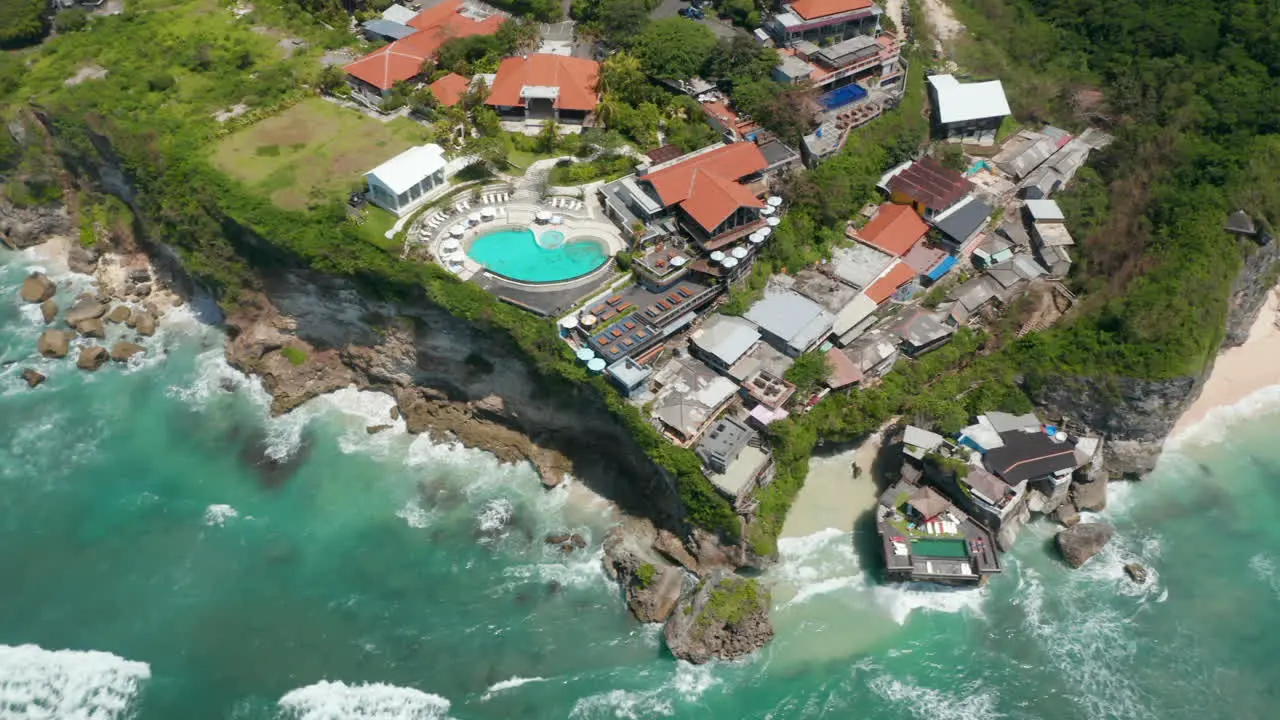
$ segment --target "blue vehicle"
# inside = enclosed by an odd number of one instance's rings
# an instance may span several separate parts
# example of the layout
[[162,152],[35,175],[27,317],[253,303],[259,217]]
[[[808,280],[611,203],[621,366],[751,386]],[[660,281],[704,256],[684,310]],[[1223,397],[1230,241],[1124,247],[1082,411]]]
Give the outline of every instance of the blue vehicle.
[[705,17],[705,13],[698,7],[689,7],[680,9],[679,14],[689,19],[696,20],[702,19]]

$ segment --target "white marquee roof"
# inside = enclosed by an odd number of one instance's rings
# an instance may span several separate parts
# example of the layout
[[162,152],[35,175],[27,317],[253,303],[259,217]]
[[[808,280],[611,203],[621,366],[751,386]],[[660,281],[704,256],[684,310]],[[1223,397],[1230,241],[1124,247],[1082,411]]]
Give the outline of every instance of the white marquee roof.
[[365,177],[372,177],[396,194],[403,193],[427,177],[446,167],[443,148],[435,144],[428,144],[411,148],[387,161],[367,173]]
[[938,106],[939,121],[944,124],[963,122],[1012,115],[1001,81],[997,80],[971,83],[960,83],[951,74],[929,76],[928,80],[934,88]]

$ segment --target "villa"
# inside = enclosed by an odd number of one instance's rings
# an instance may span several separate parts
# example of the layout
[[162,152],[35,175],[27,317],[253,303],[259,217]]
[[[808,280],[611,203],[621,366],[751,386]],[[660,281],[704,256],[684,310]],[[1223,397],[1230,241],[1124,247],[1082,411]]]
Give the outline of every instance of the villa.
[[934,158],[926,156],[917,161],[904,163],[888,171],[881,179],[879,184],[889,195],[892,202],[911,206],[924,220],[931,220],[968,197],[973,190],[973,185],[959,172],[946,167]]
[[979,524],[932,487],[919,484],[920,472],[908,465],[903,471],[903,477],[880,496],[876,512],[876,521],[887,578],[894,581],[931,582],[950,585],[980,585],[1002,570],[994,540],[990,532]]
[[406,20],[403,26],[412,32],[398,31],[386,24],[399,24],[384,18],[377,32],[401,36],[392,42],[345,66],[348,80],[356,96],[377,106],[397,83],[415,80],[422,74],[424,65],[435,58],[440,47],[451,39],[496,33],[506,19],[504,15],[480,9],[477,5],[457,0],[445,0],[439,4],[429,8]]
[[371,202],[397,215],[404,215],[419,207],[433,195],[432,190],[447,184],[447,165],[443,149],[439,145],[428,144],[412,148],[383,163],[365,174],[366,186],[366,195]]
[[781,11],[767,19],[757,36],[763,35],[781,47],[792,47],[800,41],[806,41],[815,45],[836,43],[856,35],[872,34],[880,30],[879,19],[884,11],[870,0],[796,0],[782,4]]
[[772,480],[774,464],[770,455],[762,447],[757,433],[742,421],[731,416],[724,416],[708,429],[698,444],[695,450],[708,472],[708,477],[719,491],[728,499],[740,508],[754,489],[766,485]]
[[714,251],[746,237],[752,232],[765,226],[765,215],[772,211],[761,198],[768,190],[764,175],[771,165],[759,146],[749,141],[730,144],[717,144],[641,170],[636,174],[602,186],[598,192],[605,214],[627,232],[633,231],[636,225],[645,227],[656,224],[671,232],[679,231],[688,236],[702,251]]
[[505,58],[500,64],[485,103],[495,109],[504,120],[512,122],[543,122],[552,121],[563,124],[581,126],[589,124],[600,99],[597,87],[601,64],[591,60],[554,54],[532,54],[523,56]]

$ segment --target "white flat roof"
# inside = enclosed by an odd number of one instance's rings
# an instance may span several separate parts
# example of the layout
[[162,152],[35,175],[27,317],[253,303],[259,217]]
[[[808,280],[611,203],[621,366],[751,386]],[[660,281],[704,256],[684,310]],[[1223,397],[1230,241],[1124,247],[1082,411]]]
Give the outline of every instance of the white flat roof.
[[1025,201],[1026,207],[1034,222],[1061,222],[1065,221],[1065,216],[1057,202],[1051,199],[1031,199]]
[[446,167],[443,148],[435,144],[428,144],[411,148],[383,163],[365,174],[375,178],[394,193],[401,194],[435,172],[442,170]]
[[381,17],[386,20],[404,25],[409,25],[409,22],[417,16],[417,12],[402,5],[396,4],[391,4],[387,9],[382,12]]
[[929,76],[928,80],[934,88],[938,106],[939,122],[946,124],[1012,115],[1001,81],[997,80],[971,83],[960,83],[951,74]]
[[843,335],[855,327],[872,314],[878,307],[875,301],[864,293],[860,293],[837,314],[832,333]]

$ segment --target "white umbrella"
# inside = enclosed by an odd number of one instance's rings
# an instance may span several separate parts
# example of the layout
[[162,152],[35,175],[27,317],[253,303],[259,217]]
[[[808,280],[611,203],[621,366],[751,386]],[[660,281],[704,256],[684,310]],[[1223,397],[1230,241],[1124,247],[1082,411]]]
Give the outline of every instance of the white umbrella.
[[755,231],[763,238],[767,238],[772,232],[772,227],[765,227]]
[[775,208],[771,206],[766,206],[760,210],[760,214],[764,216],[770,216],[774,214]]
[[545,222],[549,221],[551,216],[549,212],[545,210],[538,210],[535,215],[535,219],[540,222]]
[[767,203],[768,205],[776,208],[780,206],[783,201],[781,197],[777,196],[772,196],[768,198]]
[[750,235],[748,239],[752,243],[757,245],[763,243],[765,239],[764,235],[759,232],[755,232]]
[[748,250],[745,248],[740,246],[732,249],[731,253],[732,257],[740,260],[746,258],[748,254]]
[[576,353],[578,360],[585,362],[589,361],[595,357],[595,352],[589,348],[584,347],[579,349]]
[[445,250],[451,250],[459,248],[460,244],[458,240],[454,238],[450,238],[445,240],[442,244],[442,248]]
[[712,252],[710,256],[711,261],[719,263],[718,262],[722,261],[725,257],[725,253],[721,251],[717,250]]
[[723,262],[723,268],[730,269],[734,267],[739,264],[739,261],[732,257],[728,257]]
[[487,218],[491,218],[495,216],[496,212],[494,208],[490,207],[486,207],[481,210],[481,216]]
[[775,216],[771,217],[768,217],[766,221],[769,227],[775,227],[780,224],[780,219]]
[[607,364],[605,360],[601,358],[593,358],[587,362],[588,369],[593,372],[600,372],[604,370]]
[[456,237],[461,237],[465,232],[465,226],[461,225],[456,225],[450,228],[450,234]]

